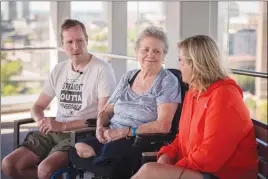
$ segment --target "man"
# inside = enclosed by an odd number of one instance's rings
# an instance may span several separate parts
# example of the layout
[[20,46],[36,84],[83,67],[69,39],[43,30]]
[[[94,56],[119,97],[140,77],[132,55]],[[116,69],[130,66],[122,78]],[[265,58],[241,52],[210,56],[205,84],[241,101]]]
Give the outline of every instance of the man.
[[[64,51],[68,55],[70,59],[56,65],[45,84],[42,92],[31,110],[32,117],[36,121],[39,131],[29,133],[20,147],[3,159],[2,164],[2,169],[4,174],[14,179],[28,179],[32,178],[47,179],[58,169],[67,166],[68,162],[68,151],[70,147],[70,137],[68,131],[77,129],[87,127],[86,119],[92,118],[96,118],[98,113],[104,106],[115,88],[115,77],[112,68],[108,63],[103,61],[88,53],[87,48],[88,38],[85,27],[82,23],[76,20],[66,19],[61,27],[61,40]],[[56,95],[58,102],[58,112],[55,120],[44,116],[44,111]]]

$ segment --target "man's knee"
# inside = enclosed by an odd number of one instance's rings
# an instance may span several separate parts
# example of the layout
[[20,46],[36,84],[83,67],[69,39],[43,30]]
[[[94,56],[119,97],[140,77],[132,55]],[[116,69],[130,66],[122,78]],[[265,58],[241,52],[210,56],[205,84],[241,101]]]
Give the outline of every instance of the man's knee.
[[47,162],[41,162],[38,166],[38,178],[42,179],[44,178],[48,178],[52,175],[54,171],[52,171],[52,164],[50,164]]
[[78,156],[82,158],[88,158],[94,156],[96,156],[96,154],[93,148],[87,144],[83,143],[76,143],[75,146]]
[[16,163],[9,158],[11,157],[6,156],[8,157],[5,157],[2,161],[2,170],[4,174],[4,175],[8,176],[12,176],[11,175],[17,172],[16,165],[15,165]]

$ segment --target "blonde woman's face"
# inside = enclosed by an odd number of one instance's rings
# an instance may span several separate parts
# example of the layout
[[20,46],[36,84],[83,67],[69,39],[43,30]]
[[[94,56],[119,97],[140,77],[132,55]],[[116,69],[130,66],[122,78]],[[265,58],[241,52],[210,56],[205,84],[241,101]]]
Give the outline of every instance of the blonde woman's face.
[[164,59],[164,43],[160,40],[153,37],[146,37],[140,41],[139,47],[137,51],[137,57],[139,62],[142,69],[148,70],[153,69],[157,69],[161,67]]
[[183,82],[187,83],[188,84],[190,83],[192,75],[192,65],[187,63],[187,62],[183,54],[183,52],[184,51],[180,50],[179,59],[179,70],[180,70],[182,74],[182,78]]

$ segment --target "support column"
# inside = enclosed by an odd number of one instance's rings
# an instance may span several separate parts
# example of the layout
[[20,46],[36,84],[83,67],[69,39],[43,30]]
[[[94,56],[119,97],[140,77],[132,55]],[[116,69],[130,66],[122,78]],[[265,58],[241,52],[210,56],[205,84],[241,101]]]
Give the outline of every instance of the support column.
[[181,3],[180,8],[180,38],[181,40],[190,36],[200,34],[207,35],[211,36],[214,40],[217,40],[217,30],[218,6],[218,2],[214,2],[208,1],[200,2],[194,1],[196,2],[189,2],[183,1],[185,2],[179,2]]
[[180,36],[180,2],[166,2],[166,11],[165,9],[166,15],[166,29],[169,45],[169,50],[165,58],[165,67],[168,68],[178,68],[178,52],[177,43],[179,42]]
[[179,64],[178,63],[178,52],[177,43],[186,38],[193,35],[202,34],[211,36],[217,42],[218,18],[218,2],[214,2],[208,1],[201,2],[197,1],[191,2],[181,1],[183,2],[166,2],[166,13],[167,33],[169,40],[170,50],[166,58],[166,68],[178,68]]
[[[112,2],[108,2],[108,41],[109,53],[110,53],[118,55],[126,55],[127,53],[127,2],[119,1],[110,1]],[[123,59],[119,59],[113,58],[111,63],[113,68],[115,72],[115,76],[118,84],[121,77],[127,70],[127,60]]]
[[[64,1],[51,1],[50,4],[51,17],[50,20],[50,40],[51,44],[49,44],[53,47],[59,47],[61,48],[62,46],[60,38],[60,27],[63,21],[66,19],[71,17],[70,6],[70,2]],[[68,58],[65,52],[58,50],[54,50],[50,52],[50,71],[54,68],[56,64],[65,60]],[[50,105],[50,109],[47,115],[51,116],[55,116],[57,112],[58,108],[56,98],[54,98],[54,99]]]
[[[63,21],[66,19],[71,17],[70,2],[64,1],[52,1],[51,3],[50,1],[51,17],[51,28],[52,26],[50,33],[51,41],[51,45],[53,46],[60,47],[62,46],[60,38],[60,27]],[[52,55],[51,58],[54,61],[51,61],[52,65],[54,63],[58,64],[57,63],[65,60],[68,58],[66,54],[62,51],[57,51],[54,57]]]
[[[259,19],[258,17],[259,23],[258,21],[257,38],[257,45],[256,64],[256,71],[261,72],[266,72],[267,74],[267,9],[268,3],[263,1],[260,2],[260,4]],[[267,99],[267,79],[257,78],[255,78],[256,82],[255,84],[257,101],[261,100],[262,99]]]

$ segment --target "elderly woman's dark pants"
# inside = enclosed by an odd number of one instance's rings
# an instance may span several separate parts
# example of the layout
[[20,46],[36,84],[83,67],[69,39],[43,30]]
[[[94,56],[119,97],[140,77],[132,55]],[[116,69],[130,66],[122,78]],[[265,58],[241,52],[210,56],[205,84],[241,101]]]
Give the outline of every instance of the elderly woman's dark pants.
[[142,150],[143,147],[133,147],[134,138],[124,138],[104,144],[101,144],[96,137],[92,137],[85,139],[78,142],[83,142],[89,145],[95,150],[96,156],[85,159],[80,158],[77,154],[75,148],[71,148],[69,155],[70,162],[74,165],[75,168],[78,168],[95,174],[95,176],[107,176],[111,178],[120,179],[128,179],[131,177],[133,168],[137,167],[140,162]]

